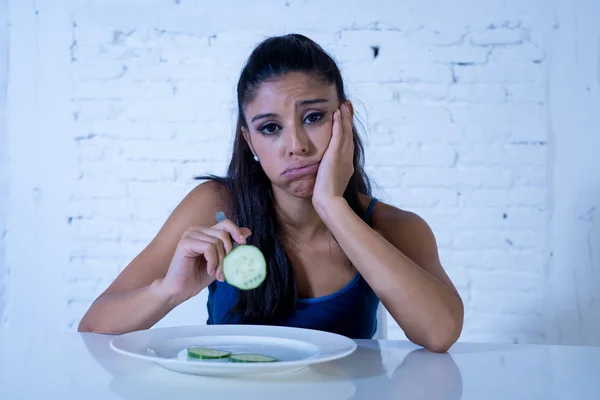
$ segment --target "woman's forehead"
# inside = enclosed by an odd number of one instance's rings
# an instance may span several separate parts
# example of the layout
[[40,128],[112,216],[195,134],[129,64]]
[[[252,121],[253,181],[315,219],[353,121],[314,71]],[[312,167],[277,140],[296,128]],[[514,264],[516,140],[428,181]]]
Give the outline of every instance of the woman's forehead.
[[247,105],[247,109],[261,108],[267,106],[294,106],[300,102],[317,98],[323,98],[332,103],[337,97],[337,92],[334,84],[329,84],[315,76],[305,73],[289,73],[278,78],[261,83],[252,101]]

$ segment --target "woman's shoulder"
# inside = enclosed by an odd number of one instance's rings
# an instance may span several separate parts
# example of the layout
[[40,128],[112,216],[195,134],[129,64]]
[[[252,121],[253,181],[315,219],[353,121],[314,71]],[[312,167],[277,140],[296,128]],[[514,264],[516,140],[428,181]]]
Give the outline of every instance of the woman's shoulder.
[[[371,218],[373,228],[384,237],[398,247],[409,252],[414,251],[421,247],[429,244],[434,240],[433,233],[428,223],[419,215],[413,212],[402,209],[378,199],[373,208]],[[371,203],[372,197],[361,195],[361,202],[365,208]]]
[[199,184],[191,190],[180,202],[173,212],[172,217],[180,221],[185,221],[185,224],[191,226],[211,226],[216,223],[215,216],[217,212],[222,211],[227,212],[229,202],[228,191],[227,187],[223,183],[213,180],[209,180]]

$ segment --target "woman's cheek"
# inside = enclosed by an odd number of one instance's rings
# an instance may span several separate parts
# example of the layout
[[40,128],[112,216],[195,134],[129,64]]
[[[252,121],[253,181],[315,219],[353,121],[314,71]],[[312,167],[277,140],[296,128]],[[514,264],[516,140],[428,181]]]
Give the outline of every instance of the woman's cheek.
[[327,122],[320,127],[316,133],[315,138],[314,136],[313,141],[317,146],[320,154],[324,153],[328,146],[332,135],[332,122]]

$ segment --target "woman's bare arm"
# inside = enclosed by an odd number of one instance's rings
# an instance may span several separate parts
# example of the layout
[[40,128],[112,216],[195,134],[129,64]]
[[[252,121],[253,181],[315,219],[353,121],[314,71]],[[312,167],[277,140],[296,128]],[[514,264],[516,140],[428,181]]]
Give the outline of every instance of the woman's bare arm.
[[178,244],[185,231],[191,226],[212,226],[215,222],[215,212],[226,209],[226,191],[220,184],[213,182],[206,182],[193,189],[174,210],[156,236],[141,253],[136,256],[111,284],[94,302],[81,320],[78,328],[80,332],[122,333],[149,328],[161,319],[182,301],[162,287],[161,283],[166,274]]

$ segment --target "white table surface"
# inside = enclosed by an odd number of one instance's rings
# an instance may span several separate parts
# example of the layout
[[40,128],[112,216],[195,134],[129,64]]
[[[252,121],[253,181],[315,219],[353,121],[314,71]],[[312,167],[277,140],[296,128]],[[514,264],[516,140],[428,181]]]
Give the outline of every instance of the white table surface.
[[110,335],[69,333],[55,335],[47,334],[45,343],[27,343],[22,334],[4,331],[0,346],[0,399],[195,399],[285,399],[411,399],[567,399],[571,400],[600,399],[600,348],[586,347],[516,345],[497,345],[458,343],[446,354],[430,353],[406,341],[357,341],[359,346],[355,353],[344,359],[284,375],[256,378],[213,378],[175,373],[152,363],[135,360],[117,354],[109,348]]

